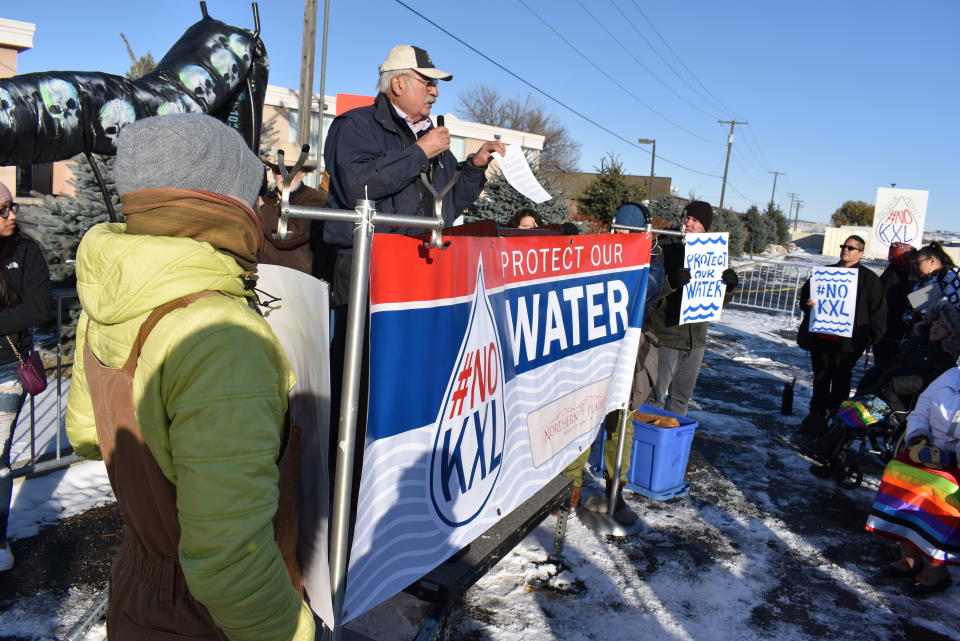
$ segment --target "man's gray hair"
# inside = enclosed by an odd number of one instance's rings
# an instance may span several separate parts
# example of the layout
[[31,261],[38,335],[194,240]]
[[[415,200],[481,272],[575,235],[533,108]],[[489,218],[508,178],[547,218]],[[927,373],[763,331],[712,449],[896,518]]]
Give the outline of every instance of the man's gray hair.
[[400,69],[398,70],[386,71],[381,73],[377,87],[377,91],[380,93],[389,94],[391,81],[395,77],[400,77],[408,75],[410,71],[409,69]]

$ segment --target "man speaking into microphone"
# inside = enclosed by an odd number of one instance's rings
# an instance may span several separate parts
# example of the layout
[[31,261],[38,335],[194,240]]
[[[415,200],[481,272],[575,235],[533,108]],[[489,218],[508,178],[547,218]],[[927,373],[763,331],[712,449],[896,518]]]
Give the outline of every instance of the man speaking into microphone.
[[[358,199],[367,198],[376,202],[376,211],[411,216],[435,217],[434,194],[441,194],[459,172],[456,181],[442,197],[442,216],[447,226],[478,197],[485,183],[485,170],[494,151],[505,153],[505,146],[499,141],[487,142],[461,163],[450,150],[450,132],[440,121],[435,128],[428,116],[439,94],[438,82],[452,80],[452,75],[435,67],[426,51],[412,45],[399,45],[394,47],[379,68],[378,93],[372,106],[356,108],[339,115],[331,125],[324,149],[325,168],[330,174],[328,206],[337,209],[353,209]],[[326,222],[323,240],[338,246],[333,289],[333,305],[345,304],[348,298],[353,224]],[[422,234],[423,230],[379,225],[376,232]]]

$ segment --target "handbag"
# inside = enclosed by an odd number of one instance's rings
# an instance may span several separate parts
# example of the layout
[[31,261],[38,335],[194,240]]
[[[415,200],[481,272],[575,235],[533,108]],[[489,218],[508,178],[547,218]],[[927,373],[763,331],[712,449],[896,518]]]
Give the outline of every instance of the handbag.
[[47,379],[39,353],[35,351],[31,351],[25,360],[8,334],[6,338],[19,362],[17,366],[17,372],[21,380],[24,390],[31,395],[36,395],[44,391],[47,386]]

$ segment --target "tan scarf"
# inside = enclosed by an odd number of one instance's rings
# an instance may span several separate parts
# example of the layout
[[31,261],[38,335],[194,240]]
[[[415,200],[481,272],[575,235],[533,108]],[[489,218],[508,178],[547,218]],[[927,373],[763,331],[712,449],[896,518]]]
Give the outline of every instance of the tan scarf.
[[168,188],[152,188],[125,193],[120,199],[127,226],[126,233],[141,235],[182,237],[208,243],[218,250],[230,255],[246,272],[255,271],[257,261],[256,257],[262,237],[262,225],[258,216],[244,203],[232,197],[211,192]]

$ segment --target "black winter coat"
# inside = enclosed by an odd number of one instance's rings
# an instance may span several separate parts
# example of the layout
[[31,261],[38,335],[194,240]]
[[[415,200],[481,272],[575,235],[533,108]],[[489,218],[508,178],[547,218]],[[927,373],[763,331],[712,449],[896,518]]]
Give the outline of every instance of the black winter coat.
[[3,267],[21,302],[5,309],[0,310],[0,365],[5,365],[18,360],[6,338],[8,334],[24,357],[32,350],[32,339],[29,329],[48,320],[50,316],[51,302],[51,285],[48,268],[39,246],[33,241],[21,235],[12,256]]
[[880,276],[887,306],[887,321],[885,338],[894,342],[898,342],[907,334],[907,326],[904,320],[904,313],[908,306],[908,294],[912,292],[917,279],[908,267],[900,267],[891,263]]
[[[858,263],[857,303],[854,318],[853,337],[840,337],[809,332],[810,309],[805,304],[810,298],[810,282],[808,278],[801,290],[799,302],[803,317],[797,336],[797,342],[800,347],[809,351],[842,352],[853,352],[862,353],[868,345],[875,344],[884,334],[886,329],[887,311],[883,288],[879,278],[872,270]],[[842,267],[839,262],[829,267]]]
[[[435,190],[440,193],[460,167],[461,171],[458,182],[443,198],[442,214],[446,226],[450,226],[458,215],[478,197],[486,181],[484,168],[475,168],[467,162],[459,163],[449,150],[429,160],[416,142],[416,137],[405,122],[395,111],[383,93],[377,95],[374,105],[352,109],[338,116],[331,125],[324,148],[325,167],[330,174],[328,208],[353,210],[358,199],[367,198],[376,201],[376,211],[411,216],[433,216],[432,196],[420,180],[420,173],[426,171]],[[352,248],[354,224],[350,223],[327,221],[324,230],[324,242]],[[426,230],[378,225],[375,231],[384,233],[422,234]]]

